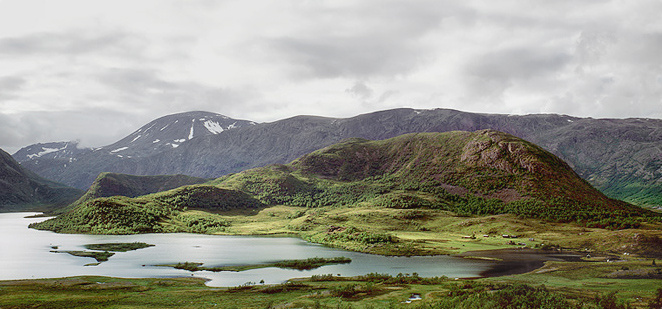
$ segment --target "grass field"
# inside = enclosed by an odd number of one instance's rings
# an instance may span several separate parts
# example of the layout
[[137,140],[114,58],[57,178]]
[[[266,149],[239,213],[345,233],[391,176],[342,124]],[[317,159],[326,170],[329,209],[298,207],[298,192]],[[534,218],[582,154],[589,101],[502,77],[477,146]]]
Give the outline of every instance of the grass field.
[[[548,308],[625,308],[626,303],[632,308],[649,308],[649,303],[653,302],[662,283],[659,279],[625,279],[609,278],[609,275],[626,267],[632,270],[651,269],[656,267],[649,261],[626,261],[617,263],[597,262],[570,263],[550,262],[543,268],[530,273],[513,276],[472,280],[455,280],[442,278],[426,279],[411,275],[394,277],[374,274],[360,277],[344,278],[332,275],[298,279],[279,285],[246,285],[224,288],[212,288],[204,285],[204,280],[195,278],[149,279],[121,279],[102,277],[78,277],[54,279],[7,281],[0,282],[0,308],[227,308],[473,308],[477,305],[488,307],[497,300],[502,305],[493,308],[509,308],[505,305],[520,302],[521,308],[538,308],[540,300],[544,300]],[[420,300],[407,301],[413,296],[420,296]]]
[[[201,211],[188,211],[179,216],[207,216],[227,223],[223,230],[213,233],[225,235],[284,235],[297,236],[309,241],[349,250],[369,253],[393,255],[416,255],[455,254],[470,251],[526,247],[530,248],[555,246],[588,252],[598,252],[618,255],[641,254],[648,256],[662,257],[662,244],[658,244],[662,235],[662,225],[648,223],[637,229],[613,230],[590,228],[564,223],[554,223],[507,214],[484,216],[458,216],[450,212],[430,209],[397,209],[377,207],[365,203],[355,207],[324,207],[311,209],[291,206],[277,206],[264,208],[249,215],[212,214]],[[172,220],[163,225],[177,225],[182,223]],[[515,236],[518,238],[504,238],[503,235]]]

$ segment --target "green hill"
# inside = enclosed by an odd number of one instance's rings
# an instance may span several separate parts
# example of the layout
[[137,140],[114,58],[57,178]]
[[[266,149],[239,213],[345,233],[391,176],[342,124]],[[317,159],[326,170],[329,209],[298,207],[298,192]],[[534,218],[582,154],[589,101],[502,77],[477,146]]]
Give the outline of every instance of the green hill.
[[99,174],[96,179],[82,197],[67,207],[55,212],[58,213],[63,213],[68,211],[83,203],[97,198],[117,196],[134,197],[165,191],[188,185],[199,184],[209,181],[209,179],[188,176],[179,174],[175,175],[140,176],[116,173],[111,173],[105,172]]
[[428,133],[410,134],[382,141],[351,139],[304,156],[288,165],[277,165],[250,170],[217,179],[213,184],[246,192],[267,204],[279,204],[310,207],[333,206],[349,206],[364,202],[392,208],[428,208],[452,211],[459,214],[473,215],[509,213],[559,222],[578,222],[587,226],[622,228],[636,225],[635,217],[647,212],[618,200],[609,199],[581,178],[564,162],[542,148],[511,135],[489,130],[471,132]]
[[[296,234],[308,240],[365,252],[392,254],[414,254],[448,252],[430,248],[443,241],[434,239],[450,233],[502,235],[506,231],[519,231],[524,235],[561,229],[567,225],[546,226],[545,222],[570,223],[569,239],[556,235],[554,239],[577,240],[578,229],[589,235],[587,228],[605,228],[613,230],[638,227],[658,220],[655,213],[620,201],[609,199],[580,178],[566,163],[536,145],[507,134],[489,130],[484,131],[410,134],[382,141],[351,139],[306,155],[286,165],[272,165],[225,176],[204,184],[193,185],[134,198],[124,197],[97,198],[85,201],[66,214],[33,226],[58,232],[91,233],[195,232],[220,234]],[[500,248],[505,245],[495,238],[485,239],[486,244]],[[600,233],[590,236],[605,241],[609,238]],[[590,239],[578,245],[585,246],[596,239]],[[450,246],[444,250],[457,250],[456,245]],[[614,236],[617,242],[624,236]],[[612,249],[614,243],[604,243]]]

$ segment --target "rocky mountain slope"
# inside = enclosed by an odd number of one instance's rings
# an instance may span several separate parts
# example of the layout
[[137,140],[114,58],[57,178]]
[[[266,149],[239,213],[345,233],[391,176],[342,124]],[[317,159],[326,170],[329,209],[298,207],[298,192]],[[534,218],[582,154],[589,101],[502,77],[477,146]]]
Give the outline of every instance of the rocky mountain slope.
[[[186,209],[193,206],[207,210],[254,209],[265,205],[284,205],[311,208],[351,208],[359,206],[392,209],[430,209],[464,215],[511,214],[550,221],[578,223],[590,227],[623,228],[638,226],[640,217],[655,217],[653,213],[617,200],[609,199],[576,174],[568,165],[557,157],[537,146],[508,134],[490,130],[472,132],[416,133],[381,141],[353,139],[310,153],[286,165],[272,165],[222,177],[204,185],[194,185],[131,199],[121,197],[92,199],[82,203],[73,210],[34,227],[65,232],[122,233],[180,231]],[[221,225],[196,217],[195,224],[210,224],[210,227],[227,227],[227,223]],[[306,230],[305,221],[298,220],[287,225],[297,230]]]
[[48,210],[54,207],[60,207],[74,201],[82,195],[82,191],[77,189],[71,188],[45,179],[23,168],[7,153],[0,149],[0,211],[44,210]]
[[[509,115],[469,113],[445,109],[424,110],[406,109],[395,109],[340,119],[310,116],[299,116],[274,122],[249,126],[191,139],[174,148],[152,153],[145,152],[139,157],[122,156],[122,152],[110,153],[126,144],[115,145],[102,152],[85,153],[69,164],[63,161],[49,162],[34,160],[23,164],[37,173],[80,188],[88,187],[99,172],[106,171],[144,175],[174,174],[178,173],[200,177],[213,177],[274,163],[285,163],[314,150],[354,137],[378,140],[416,132],[443,132],[457,130],[469,131],[492,129],[508,133],[538,144],[566,161],[579,175],[610,196],[643,205],[662,205],[662,119],[593,119],[550,114],[517,116]],[[128,142],[138,135],[123,139]]]

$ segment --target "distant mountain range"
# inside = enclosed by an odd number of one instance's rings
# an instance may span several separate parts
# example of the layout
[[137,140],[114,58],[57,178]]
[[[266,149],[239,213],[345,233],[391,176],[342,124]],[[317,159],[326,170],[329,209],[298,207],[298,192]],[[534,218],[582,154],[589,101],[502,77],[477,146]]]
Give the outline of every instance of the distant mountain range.
[[270,123],[257,124],[253,122],[231,119],[218,114],[195,112],[171,115],[157,119],[114,144],[93,150],[71,150],[72,144],[36,144],[19,150],[14,156],[24,166],[42,176],[82,189],[87,189],[101,171],[142,175],[183,174],[206,178],[211,178],[273,163],[285,163],[312,151],[331,145],[345,139],[355,137],[376,140],[386,139],[408,133],[422,132],[471,131],[490,129],[506,132],[539,145],[563,159],[582,177],[609,196],[641,205],[662,206],[662,119],[594,119],[551,114],[524,115],[478,114],[445,109],[422,110],[410,109],[394,109],[345,118],[331,118],[311,116],[298,116]]
[[50,210],[54,208],[64,206],[74,201],[84,193],[80,190],[47,180],[20,166],[9,154],[0,149],[0,212],[13,211],[36,210]]

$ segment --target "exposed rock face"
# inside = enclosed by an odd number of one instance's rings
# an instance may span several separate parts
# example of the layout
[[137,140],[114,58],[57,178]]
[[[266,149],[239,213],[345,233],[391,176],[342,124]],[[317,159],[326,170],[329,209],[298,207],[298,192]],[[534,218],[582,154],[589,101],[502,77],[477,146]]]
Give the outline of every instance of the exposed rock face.
[[[304,116],[299,116],[270,123],[244,126],[240,128],[193,138],[185,141],[175,148],[171,146],[163,147],[163,151],[140,151],[131,156],[117,157],[130,148],[113,153],[111,151],[124,147],[137,136],[138,131],[112,147],[79,155],[70,163],[59,160],[37,160],[23,165],[43,176],[81,188],[87,188],[101,171],[145,175],[174,174],[178,173],[200,177],[213,177],[274,163],[285,163],[307,153],[352,137],[380,140],[414,132],[474,131],[488,129],[505,132],[530,141],[550,151],[565,161],[583,178],[610,196],[639,204],[662,205],[662,120],[650,119],[603,119],[581,118],[553,114],[516,116],[492,114],[476,114],[444,109],[424,110],[397,109],[366,114],[344,119]],[[185,135],[190,132],[192,120],[188,120],[187,127],[182,129]]]

